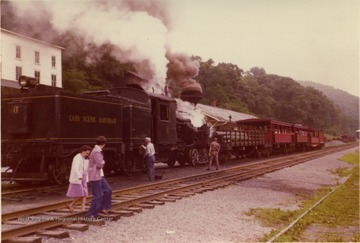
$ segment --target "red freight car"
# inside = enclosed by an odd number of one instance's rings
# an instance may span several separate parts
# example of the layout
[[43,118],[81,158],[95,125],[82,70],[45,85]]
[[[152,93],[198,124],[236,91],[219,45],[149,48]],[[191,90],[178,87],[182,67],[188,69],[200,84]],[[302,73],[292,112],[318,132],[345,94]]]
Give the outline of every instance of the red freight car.
[[237,121],[237,123],[239,130],[262,131],[265,133],[265,137],[266,145],[264,150],[260,152],[266,154],[269,152],[269,148],[271,149],[271,153],[284,153],[289,152],[294,150],[293,133],[292,124],[284,122],[274,120],[270,119],[256,118],[249,119]]
[[309,148],[310,144],[310,135],[309,128],[305,126],[298,124],[294,124],[293,127],[294,136],[294,140],[295,146],[297,151],[305,151]]
[[310,148],[315,149],[320,149],[324,147],[325,143],[324,132],[318,129],[310,128],[309,129],[309,144]]

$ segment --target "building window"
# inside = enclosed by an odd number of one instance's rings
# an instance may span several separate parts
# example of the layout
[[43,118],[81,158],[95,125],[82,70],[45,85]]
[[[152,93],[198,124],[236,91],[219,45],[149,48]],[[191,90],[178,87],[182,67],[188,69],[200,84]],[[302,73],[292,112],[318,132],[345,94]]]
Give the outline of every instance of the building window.
[[18,66],[16,66],[16,75],[15,79],[18,80],[19,80],[19,79],[22,74],[22,68]]
[[21,57],[21,46],[17,45],[16,46],[16,58],[20,59]]
[[52,64],[51,62],[52,67],[56,67],[56,57],[54,56],[52,56],[51,61],[52,59]]
[[35,79],[36,79],[38,84],[40,84],[40,71],[35,71],[34,74]]
[[56,87],[56,75],[51,75],[51,85]]
[[40,63],[40,55],[39,51],[35,51],[35,63],[38,64]]

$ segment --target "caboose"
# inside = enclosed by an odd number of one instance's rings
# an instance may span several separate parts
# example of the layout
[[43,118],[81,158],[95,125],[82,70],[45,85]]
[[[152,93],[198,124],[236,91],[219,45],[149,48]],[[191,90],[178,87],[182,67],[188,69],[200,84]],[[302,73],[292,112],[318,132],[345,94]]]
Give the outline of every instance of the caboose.
[[104,169],[106,173],[116,174],[121,173],[128,175],[138,170],[143,170],[144,166],[142,155],[139,148],[143,143],[145,137],[151,137],[156,149],[157,162],[165,162],[171,165],[178,160],[178,156],[185,153],[184,149],[189,146],[181,146],[177,135],[176,100],[170,97],[148,93],[137,85],[130,85],[123,87],[77,94],[67,92],[61,89],[42,85],[34,85],[30,88],[26,87],[28,83],[19,83],[23,86],[21,94],[6,95],[2,96],[1,112],[2,116],[2,166],[10,168],[2,176],[2,180],[17,181],[51,181],[57,184],[61,184],[67,182],[72,161],[81,145],[94,145],[96,136],[103,135],[108,139],[104,151],[106,165]]

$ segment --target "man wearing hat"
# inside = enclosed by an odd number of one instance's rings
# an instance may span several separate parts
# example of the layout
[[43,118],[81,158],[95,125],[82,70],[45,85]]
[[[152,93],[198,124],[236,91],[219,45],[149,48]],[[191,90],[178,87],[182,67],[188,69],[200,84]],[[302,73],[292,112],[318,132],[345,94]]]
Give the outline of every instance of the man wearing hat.
[[90,207],[86,215],[88,217],[98,217],[98,214],[101,210],[103,214],[108,214],[107,212],[111,207],[111,202],[112,190],[110,186],[106,180],[104,176],[103,167],[105,164],[103,153],[103,149],[106,143],[106,139],[103,135],[96,138],[96,144],[89,156],[89,166],[88,175],[92,190],[92,199]]

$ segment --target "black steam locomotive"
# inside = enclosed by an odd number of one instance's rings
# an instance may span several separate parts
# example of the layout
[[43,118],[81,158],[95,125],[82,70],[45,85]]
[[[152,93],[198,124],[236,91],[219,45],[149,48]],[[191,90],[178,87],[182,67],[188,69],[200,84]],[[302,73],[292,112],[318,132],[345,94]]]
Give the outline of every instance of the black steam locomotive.
[[157,161],[167,163],[171,168],[177,160],[180,164],[188,164],[207,163],[207,150],[209,143],[209,130],[206,125],[199,128],[193,127],[190,121],[177,117],[176,113],[177,107],[176,99],[170,97],[146,92],[138,85],[130,85],[123,87],[80,94],[70,93],[58,88],[41,85],[31,85],[31,80],[25,80],[21,93],[14,95],[3,95],[1,100],[2,124],[1,128],[2,136],[2,167],[8,167],[7,171],[2,173],[2,180],[17,181],[51,181],[58,184],[67,183],[72,160],[81,145],[93,145],[96,137],[103,134],[107,139],[107,144],[104,150],[104,155],[106,162],[105,173],[117,173],[130,174],[145,167],[139,148],[145,137],[151,137],[157,151]]

